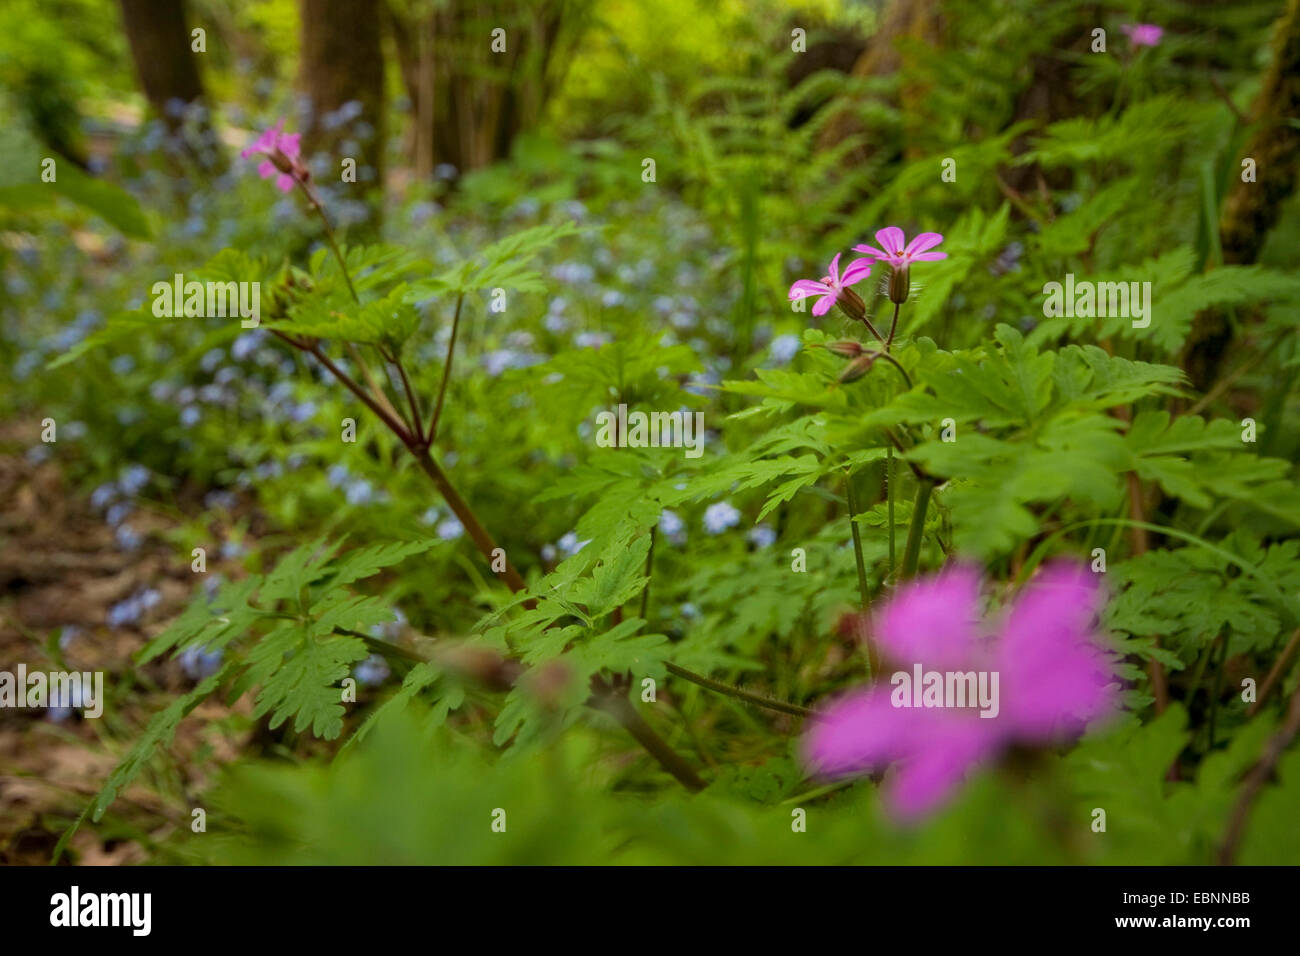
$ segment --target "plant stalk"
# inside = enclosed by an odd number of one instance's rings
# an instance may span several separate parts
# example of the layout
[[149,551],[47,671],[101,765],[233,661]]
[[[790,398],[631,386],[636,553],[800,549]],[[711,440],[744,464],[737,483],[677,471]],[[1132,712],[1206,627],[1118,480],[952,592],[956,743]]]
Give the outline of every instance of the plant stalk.
[[923,534],[926,513],[935,481],[931,478],[927,477],[919,480],[911,522],[902,562],[901,577],[905,579],[913,577],[916,573]]

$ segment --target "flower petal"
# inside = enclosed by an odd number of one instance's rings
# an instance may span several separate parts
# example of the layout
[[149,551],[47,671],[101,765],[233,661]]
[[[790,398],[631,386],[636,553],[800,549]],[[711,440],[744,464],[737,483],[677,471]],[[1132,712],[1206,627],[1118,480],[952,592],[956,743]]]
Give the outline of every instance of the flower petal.
[[932,729],[914,756],[908,759],[898,767],[892,779],[886,778],[886,803],[896,816],[908,822],[933,811],[957,789],[973,765],[985,759],[999,748],[999,738],[980,719],[930,711],[916,711],[932,715],[928,722]]
[[833,291],[824,283],[815,280],[801,279],[792,284],[788,296],[792,300],[800,299],[812,295],[822,295],[829,294]]
[[822,296],[817,303],[815,303],[811,311],[814,316],[822,316],[829,312],[836,300],[836,296],[832,293],[828,292]]
[[915,581],[907,585],[884,608],[877,617],[875,635],[879,647],[898,664],[920,664],[929,669],[964,669],[978,658],[978,629],[980,574],[974,567],[955,565],[937,575]]
[[840,280],[841,287],[848,287],[868,277],[873,260],[869,258],[860,258],[852,261],[846,266]]
[[841,254],[837,253],[831,261],[828,272],[829,281],[832,286],[840,283],[838,265]]
[[802,739],[801,746],[805,764],[825,776],[843,776],[879,768],[910,753],[918,715],[925,715],[927,711],[893,707],[890,700],[891,689],[884,685],[877,685],[843,696],[813,721]]
[[295,179],[288,174],[281,174],[278,178],[276,184],[281,191],[287,193],[293,190]]
[[923,253],[915,254],[910,257],[914,261],[935,261],[945,259],[949,256],[947,252],[924,252]]
[[940,234],[932,232],[924,232],[914,237],[904,250],[908,253],[913,255],[924,252],[941,243],[944,237]]
[[997,653],[1002,698],[1000,723],[1005,722],[1010,732],[1025,740],[1048,740],[1062,730],[1079,730],[1082,724],[1113,712],[1117,707],[1116,678],[1110,660],[1099,645],[1093,623],[1103,595],[1097,578],[1085,566],[1059,561],[1044,568],[1022,593],[1003,627]]
[[852,251],[885,260],[891,258],[890,254],[871,246],[864,244],[860,244],[853,247]]
[[260,177],[264,179],[274,175],[276,169],[273,163],[269,160],[263,160],[257,167]]
[[894,256],[898,255],[904,249],[905,235],[902,229],[896,226],[889,226],[876,232],[875,237],[881,248],[887,251],[889,255]]

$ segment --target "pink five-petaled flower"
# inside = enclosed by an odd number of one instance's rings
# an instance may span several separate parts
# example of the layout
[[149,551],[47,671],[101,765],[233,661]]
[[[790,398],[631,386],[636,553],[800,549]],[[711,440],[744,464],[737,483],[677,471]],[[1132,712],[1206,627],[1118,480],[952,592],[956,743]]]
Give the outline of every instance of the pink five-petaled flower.
[[[1045,567],[1020,595],[991,638],[979,623],[980,575],[972,568],[959,566],[906,586],[875,618],[875,639],[883,656],[902,668],[887,685],[882,683],[848,694],[822,713],[803,740],[804,761],[825,776],[847,776],[875,771],[898,764],[885,786],[885,804],[899,819],[913,820],[931,811],[957,788],[970,767],[995,756],[1011,744],[1047,743],[1080,730],[1086,723],[1112,714],[1118,708],[1117,685],[1109,659],[1099,645],[1093,622],[1102,598],[1095,576],[1082,566],[1062,561]],[[994,705],[983,710],[951,706],[963,674],[986,674]],[[912,693],[912,676],[924,674],[927,690],[934,689],[928,674],[938,672],[950,697],[939,698],[939,707]]]
[[853,251],[861,253],[887,263],[892,267],[888,291],[890,300],[899,306],[906,301],[910,287],[910,265],[914,262],[947,259],[947,253],[928,251],[943,241],[942,234],[930,232],[920,233],[908,244],[902,228],[890,226],[876,232],[875,236],[880,248],[862,244],[853,247]]
[[910,243],[905,242],[906,237],[902,229],[895,226],[890,226],[878,231],[875,236],[880,248],[862,244],[853,247],[853,251],[887,262],[892,268],[907,268],[912,262],[940,260],[947,257],[947,252],[932,252],[928,251],[943,241],[943,235],[927,231],[914,237]]
[[838,301],[843,307],[847,302],[850,306],[847,310],[856,318],[862,318],[852,307],[857,295],[850,292],[848,287],[868,277],[872,260],[864,258],[851,261],[841,274],[839,270],[840,254],[836,254],[829,266],[828,274],[819,281],[803,279],[795,282],[790,288],[789,299],[793,301],[812,296],[819,296],[811,311],[814,316],[824,316]]
[[1164,31],[1162,27],[1152,24],[1139,24],[1135,25],[1123,24],[1120,28],[1128,37],[1133,47],[1156,47],[1160,42]]
[[240,152],[241,158],[256,154],[266,157],[258,166],[258,171],[262,179],[276,176],[276,185],[282,191],[287,193],[293,189],[295,182],[307,183],[309,172],[302,162],[300,154],[300,133],[288,134],[283,133],[284,120],[280,119],[275,126],[266,130],[249,146]]

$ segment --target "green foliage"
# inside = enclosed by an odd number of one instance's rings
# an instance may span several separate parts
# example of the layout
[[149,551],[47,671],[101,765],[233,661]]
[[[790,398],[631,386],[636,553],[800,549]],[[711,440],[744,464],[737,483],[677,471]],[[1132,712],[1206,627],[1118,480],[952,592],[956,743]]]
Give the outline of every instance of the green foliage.
[[[0,49],[0,69],[33,132],[0,135],[0,193],[4,398],[23,416],[59,420],[58,464],[78,490],[107,485],[137,461],[152,471],[141,509],[176,521],[153,538],[180,553],[222,541],[221,574],[137,654],[138,686],[182,689],[102,734],[120,762],[82,817],[102,822],[131,786],[204,793],[213,833],[183,846],[187,860],[226,863],[1212,863],[1297,678],[1278,662],[1300,620],[1300,504],[1296,494],[1300,215],[1286,202],[1254,264],[1228,264],[1218,234],[1248,129],[1233,114],[1255,98],[1271,8],[1255,3],[1195,11],[1162,2],[1167,41],[1152,49],[1127,49],[1109,13],[1110,55],[1082,54],[1079,5],[1059,0],[946,3],[937,41],[901,37],[887,73],[847,74],[875,27],[870,10],[799,7],[817,51],[787,54],[785,7],[675,3],[649,10],[621,1],[596,6],[568,86],[522,93],[559,104],[545,124],[514,141],[511,160],[446,182],[393,180],[383,226],[360,242],[345,192],[314,178],[339,244],[298,191],[281,197],[249,171],[179,189],[140,131],[118,129],[120,108],[74,95],[112,47],[92,48],[89,27],[24,27],[34,52]],[[1090,560],[1110,596],[1101,619],[1117,653],[1127,714],[1072,741],[976,766],[955,798],[918,826],[901,828],[881,808],[876,780],[833,783],[807,776],[798,714],[867,679],[860,620],[904,587],[913,533],[920,572],[967,560],[985,566],[997,604],[1049,559]],[[787,288],[886,225],[942,232],[946,260],[915,263],[889,352],[852,380],[841,354],[881,347],[857,322],[790,309]],[[224,719],[270,744],[276,763],[235,759],[215,786],[162,772],[182,721],[216,696],[248,702]],[[176,273],[201,281],[262,283],[262,330],[219,318],[154,316],[147,292]],[[1239,860],[1293,862],[1299,763],[1292,748],[1255,797]],[[704,415],[704,453],[597,445],[593,415],[618,407]],[[1046,314],[1046,288],[1070,275],[1083,282],[1151,282],[1151,321]],[[433,455],[461,502],[322,367],[319,354],[405,415],[442,408]],[[1196,395],[1183,367],[1198,318],[1219,310],[1232,331],[1214,388]],[[296,29],[290,7],[277,3],[231,20],[287,78]],[[687,796],[635,742],[610,693],[706,780],[705,792]],[[114,161],[93,178],[60,159],[58,184],[39,184],[39,160],[58,139],[74,147],[83,129]],[[856,287],[877,330],[892,326],[887,265]],[[393,672],[353,700],[343,685],[375,653]],[[219,100],[241,101],[246,79],[218,60],[209,72]],[[216,675],[181,679],[175,661],[200,650],[224,656]],[[74,75],[45,86],[40,54],[64,46]],[[512,594],[468,508],[526,583]],[[1242,685],[1273,673],[1269,699],[1252,713]],[[23,1],[0,20],[16,34],[35,6]],[[658,181],[640,181],[641,158],[657,158]],[[342,419],[356,420],[357,442],[337,440]],[[109,87],[128,86],[120,48]],[[1149,675],[1164,668],[1168,707]],[[755,695],[799,707],[753,707]]]
[[[26,215],[46,215],[57,196],[68,200],[85,211],[98,216],[125,235],[137,239],[151,238],[150,226],[137,200],[119,187],[89,177],[67,159],[42,149],[39,143],[18,128],[6,127],[0,134],[0,209],[14,210]],[[46,159],[53,160],[53,182],[43,179]]]

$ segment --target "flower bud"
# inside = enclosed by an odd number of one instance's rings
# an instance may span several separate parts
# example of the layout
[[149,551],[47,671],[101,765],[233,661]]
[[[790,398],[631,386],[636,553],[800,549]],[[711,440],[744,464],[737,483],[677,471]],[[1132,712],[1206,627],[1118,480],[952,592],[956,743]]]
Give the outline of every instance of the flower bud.
[[910,280],[909,269],[908,265],[892,266],[889,282],[888,291],[890,302],[900,305],[906,302],[910,288]]
[[850,383],[862,377],[869,371],[877,357],[875,353],[864,353],[849,363],[839,377],[839,383]]
[[855,321],[865,321],[866,313],[865,303],[859,295],[850,288],[841,288],[837,296],[836,304],[845,314]]
[[844,358],[856,358],[863,354],[864,350],[861,344],[855,341],[848,340],[828,344],[826,348],[834,354]]

